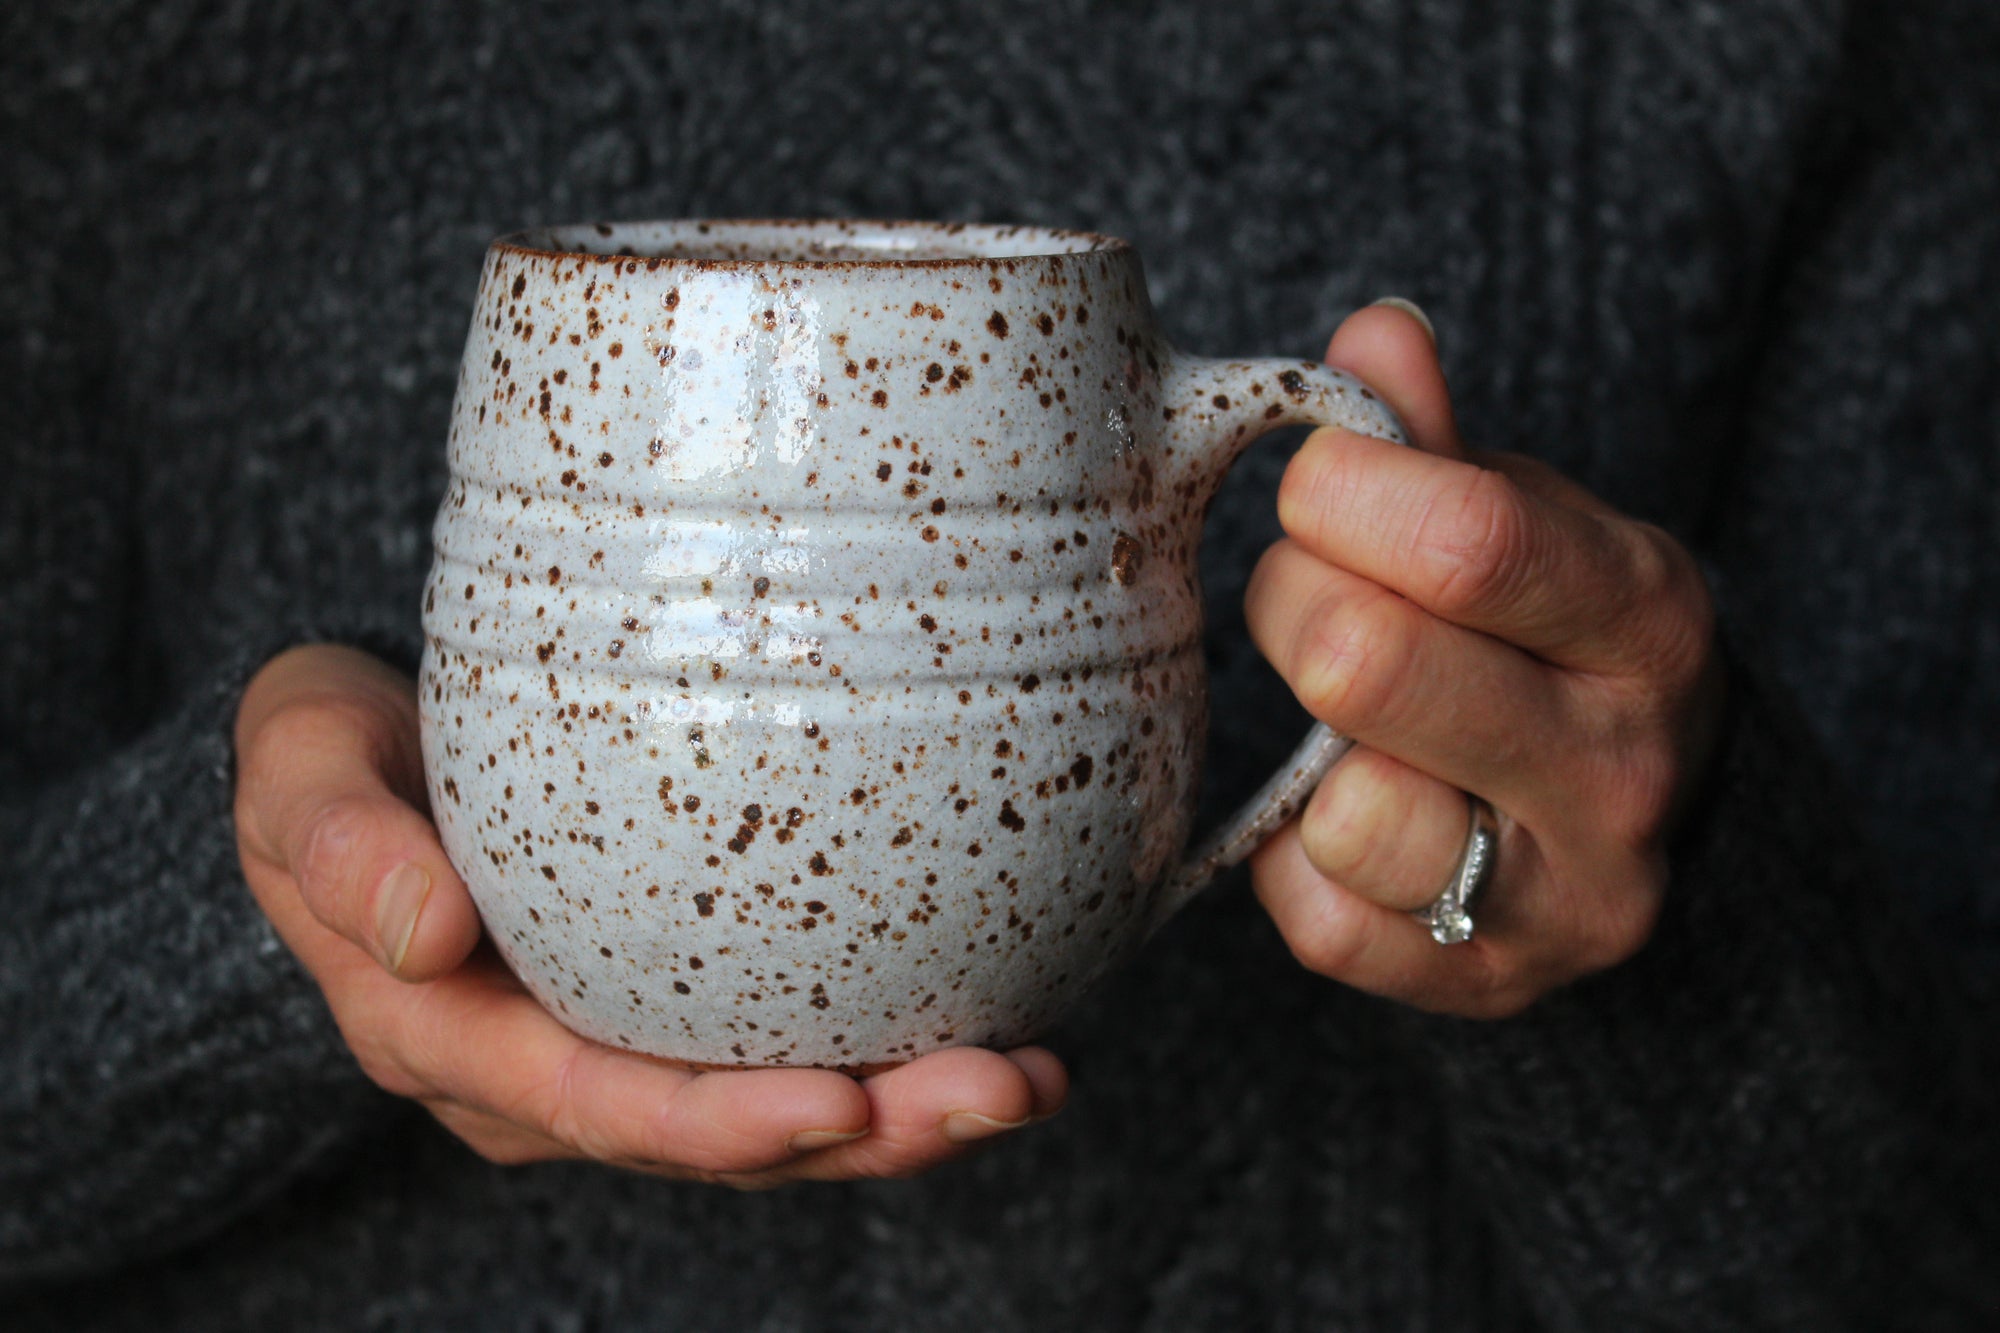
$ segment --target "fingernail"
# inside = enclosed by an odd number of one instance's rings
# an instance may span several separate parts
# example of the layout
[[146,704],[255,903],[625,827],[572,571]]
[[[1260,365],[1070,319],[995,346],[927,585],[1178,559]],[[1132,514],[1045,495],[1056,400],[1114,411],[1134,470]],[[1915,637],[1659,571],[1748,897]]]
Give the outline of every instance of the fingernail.
[[863,1137],[867,1130],[846,1132],[822,1130],[799,1132],[787,1140],[787,1150],[799,1153],[816,1151]]
[[377,897],[377,939],[386,965],[392,971],[400,969],[414,935],[416,925],[431,888],[431,879],[422,867],[414,863],[405,863],[390,873],[379,887]]
[[973,1112],[956,1112],[946,1117],[941,1124],[941,1132],[946,1139],[954,1143],[971,1143],[1022,1127],[1028,1123],[1027,1119],[1005,1121]]
[[1437,336],[1435,328],[1427,314],[1414,302],[1399,296],[1386,296],[1374,301],[1373,305],[1391,307],[1407,313],[1420,323],[1435,348],[1437,344]]

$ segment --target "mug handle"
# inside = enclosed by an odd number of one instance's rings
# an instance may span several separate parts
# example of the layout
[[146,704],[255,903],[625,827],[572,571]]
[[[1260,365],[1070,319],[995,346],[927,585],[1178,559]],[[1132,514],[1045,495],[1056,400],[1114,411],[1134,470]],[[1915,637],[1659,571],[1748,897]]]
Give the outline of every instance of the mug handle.
[[[1291,425],[1331,426],[1405,445],[1409,434],[1394,412],[1369,388],[1354,376],[1315,362],[1287,360],[1222,360],[1175,353],[1162,378],[1163,450],[1205,503],[1216,491],[1228,469],[1247,448],[1269,430]],[[1261,789],[1180,862],[1155,893],[1149,931],[1156,931],[1222,872],[1242,861],[1304,807],[1322,778],[1355,742],[1317,722],[1300,745]]]

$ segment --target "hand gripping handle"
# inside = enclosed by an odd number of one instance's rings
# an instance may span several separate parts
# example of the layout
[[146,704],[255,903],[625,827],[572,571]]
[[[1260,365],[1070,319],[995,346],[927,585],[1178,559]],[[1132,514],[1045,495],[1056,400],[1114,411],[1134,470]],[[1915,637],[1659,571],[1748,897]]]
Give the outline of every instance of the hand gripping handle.
[[[1211,496],[1232,463],[1267,430],[1298,424],[1331,426],[1397,443],[1409,442],[1403,423],[1374,392],[1351,375],[1314,362],[1270,360],[1217,360],[1177,354],[1166,375],[1163,398],[1173,411],[1165,443],[1195,470],[1195,484]],[[1318,783],[1354,743],[1323,724],[1315,724],[1295,751],[1262,788],[1186,857],[1161,884],[1154,899],[1150,929],[1156,930],[1224,870],[1241,862],[1306,804]]]

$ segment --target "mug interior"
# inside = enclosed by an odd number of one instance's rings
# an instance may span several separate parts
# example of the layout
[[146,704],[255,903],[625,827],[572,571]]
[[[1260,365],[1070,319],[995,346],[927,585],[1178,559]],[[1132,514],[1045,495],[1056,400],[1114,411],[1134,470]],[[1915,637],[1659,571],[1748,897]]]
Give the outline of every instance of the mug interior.
[[653,259],[699,264],[844,264],[973,263],[1126,249],[1125,241],[1085,232],[1021,226],[903,221],[809,220],[686,220],[575,224],[532,229],[500,238],[495,246],[544,254]]

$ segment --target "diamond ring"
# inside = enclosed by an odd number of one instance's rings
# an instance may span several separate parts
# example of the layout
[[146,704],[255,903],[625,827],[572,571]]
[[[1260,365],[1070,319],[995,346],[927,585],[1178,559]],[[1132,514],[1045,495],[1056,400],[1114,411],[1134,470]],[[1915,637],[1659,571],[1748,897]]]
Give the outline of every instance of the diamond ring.
[[1491,876],[1496,857],[1499,835],[1497,817],[1492,806],[1480,797],[1468,793],[1470,815],[1468,835],[1461,857],[1451,879],[1438,899],[1413,914],[1428,927],[1434,939],[1444,945],[1463,943],[1473,938],[1474,924],[1468,908]]

